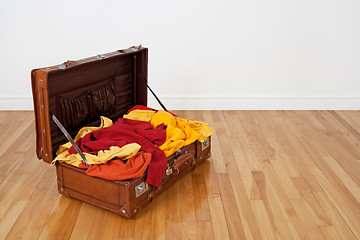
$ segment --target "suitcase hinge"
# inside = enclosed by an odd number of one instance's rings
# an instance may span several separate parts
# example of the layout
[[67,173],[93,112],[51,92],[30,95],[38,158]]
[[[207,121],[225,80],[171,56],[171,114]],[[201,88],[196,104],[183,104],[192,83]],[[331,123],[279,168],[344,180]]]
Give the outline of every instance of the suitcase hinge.
[[104,55],[102,55],[98,54],[96,58],[99,60],[102,60],[108,58]]
[[59,70],[64,70],[68,68],[69,67],[71,62],[69,61],[71,60],[69,60],[65,62],[57,68],[61,69]]
[[135,46],[133,47],[133,51],[137,52],[138,51],[140,50],[142,45],[138,45],[140,46]]

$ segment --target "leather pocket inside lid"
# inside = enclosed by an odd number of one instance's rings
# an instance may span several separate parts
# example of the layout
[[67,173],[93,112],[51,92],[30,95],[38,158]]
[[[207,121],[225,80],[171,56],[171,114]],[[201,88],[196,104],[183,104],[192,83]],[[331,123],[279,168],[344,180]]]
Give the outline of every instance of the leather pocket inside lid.
[[66,129],[69,131],[77,130],[94,120],[98,120],[102,116],[109,116],[115,112],[116,106],[116,99],[113,81],[111,81],[100,87],[94,87],[84,92],[79,95],[65,95],[57,96],[57,116]]
[[92,112],[95,117],[104,116],[109,116],[115,112],[116,104],[116,99],[113,81],[111,81],[102,87],[97,89],[91,90],[89,95],[92,107]]
[[60,120],[64,127],[70,131],[77,128],[77,127],[86,124],[89,120],[90,112],[88,96],[86,92],[78,96],[73,97],[65,96],[57,96],[57,114]]

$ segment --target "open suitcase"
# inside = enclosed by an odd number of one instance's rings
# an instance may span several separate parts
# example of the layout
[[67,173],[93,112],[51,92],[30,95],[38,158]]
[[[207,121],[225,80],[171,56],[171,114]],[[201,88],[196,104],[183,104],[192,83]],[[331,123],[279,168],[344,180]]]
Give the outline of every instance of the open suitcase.
[[[88,126],[98,126],[100,122],[100,116],[106,116],[114,121],[121,117],[131,108],[136,105],[147,105],[147,75],[148,49],[141,47],[132,47],[127,49],[75,61],[68,61],[63,64],[50,67],[32,70],[31,74],[36,128],[37,145],[36,150],[38,158],[48,163],[52,161],[59,146],[67,141],[65,136],[51,119],[51,113],[57,117],[73,138],[81,127]],[[135,179],[120,181],[112,181],[86,175],[85,170],[65,163],[56,163],[58,191],[65,196],[86,202],[108,210],[127,218],[131,218],[156,197],[183,176],[210,157],[210,137],[202,143],[197,141],[180,149],[167,158],[168,167],[161,179],[161,186],[156,188],[146,183],[146,173],[141,177]]]

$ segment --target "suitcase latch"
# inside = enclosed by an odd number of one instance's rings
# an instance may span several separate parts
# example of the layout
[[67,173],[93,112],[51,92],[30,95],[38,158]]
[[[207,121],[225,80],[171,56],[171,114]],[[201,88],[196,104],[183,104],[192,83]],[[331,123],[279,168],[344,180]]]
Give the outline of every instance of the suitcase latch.
[[144,182],[141,183],[135,187],[135,194],[136,198],[137,198],[147,191],[149,188],[148,183]]
[[201,148],[203,152],[206,148],[210,147],[209,146],[209,138],[208,138],[203,142],[201,144]]
[[169,176],[173,173],[173,171],[172,167],[168,165],[166,172],[166,175]]

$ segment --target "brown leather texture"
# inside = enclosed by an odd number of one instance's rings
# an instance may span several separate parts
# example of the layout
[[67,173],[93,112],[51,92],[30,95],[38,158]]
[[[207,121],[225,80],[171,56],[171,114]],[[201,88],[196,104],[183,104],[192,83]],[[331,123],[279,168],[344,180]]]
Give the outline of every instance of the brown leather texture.
[[121,50],[76,61],[69,61],[60,65],[32,70],[31,75],[36,128],[37,154],[38,158],[50,163],[55,155],[55,153],[59,146],[67,141],[65,137],[58,128],[51,120],[50,113],[55,115],[73,137],[83,126],[95,126],[100,124],[100,116],[106,116],[114,120],[118,119],[130,108],[138,104],[147,105],[147,72],[148,50],[147,48],[132,47],[128,49]]
[[[140,195],[136,197],[136,187],[145,182],[146,175],[135,179],[124,181],[111,181],[86,175],[84,170],[64,163],[56,164],[58,188],[59,192],[65,196],[83,201],[113,212],[126,218],[132,218],[144,207],[160,194],[173,185],[177,181],[196,167],[210,157],[210,144],[206,149],[202,150],[200,142],[196,141],[168,157],[168,165],[173,171],[170,175],[164,174],[159,188],[155,188],[149,185],[147,190]],[[179,168],[179,172],[174,170]]]

